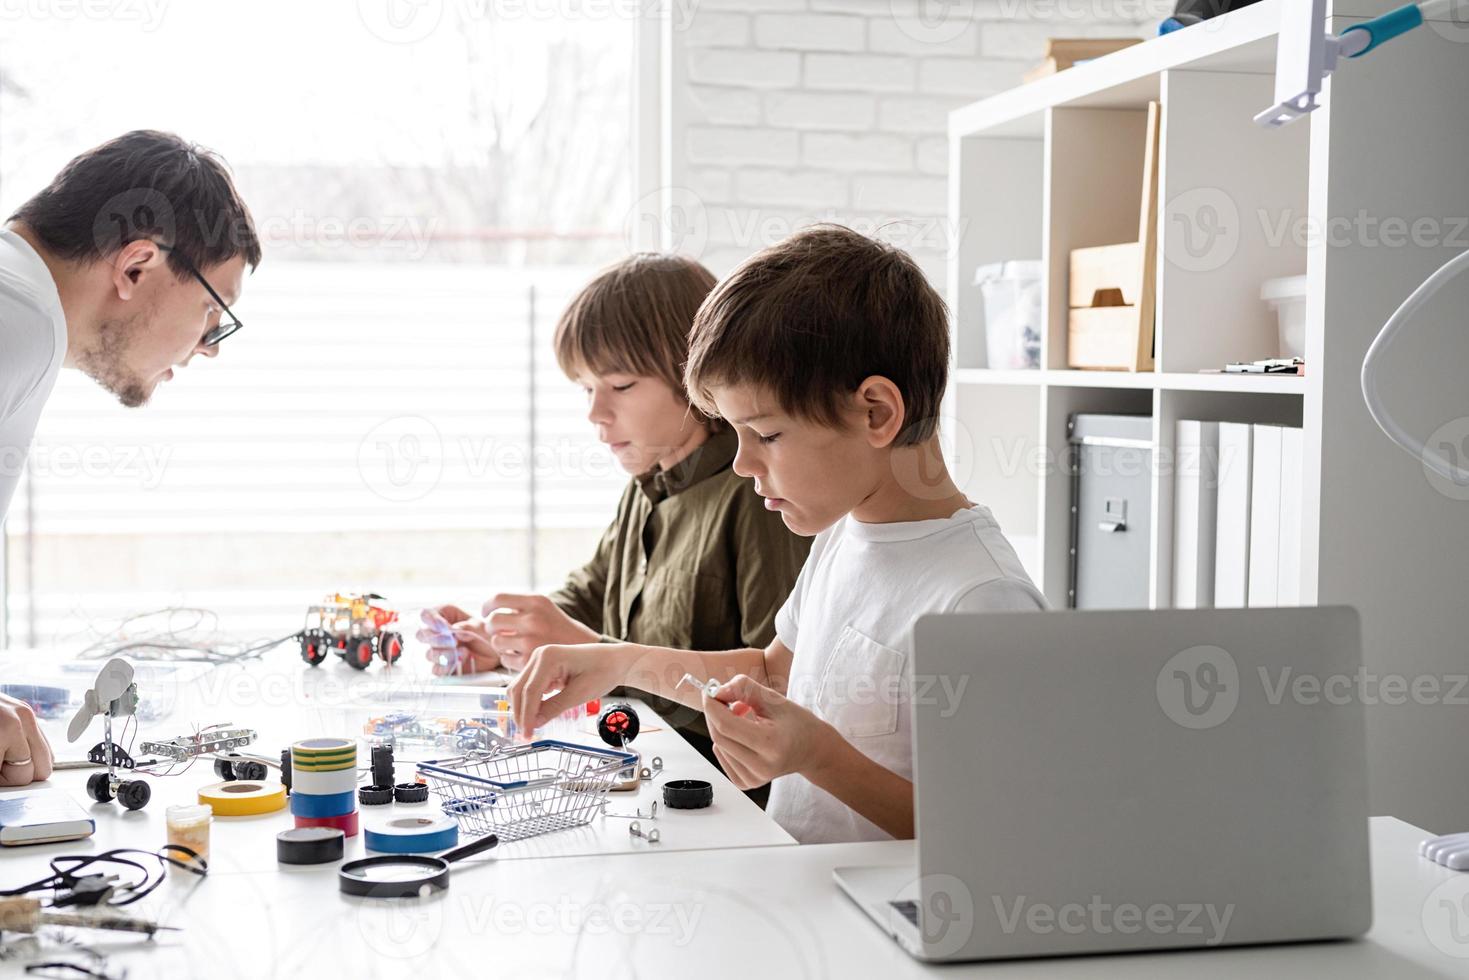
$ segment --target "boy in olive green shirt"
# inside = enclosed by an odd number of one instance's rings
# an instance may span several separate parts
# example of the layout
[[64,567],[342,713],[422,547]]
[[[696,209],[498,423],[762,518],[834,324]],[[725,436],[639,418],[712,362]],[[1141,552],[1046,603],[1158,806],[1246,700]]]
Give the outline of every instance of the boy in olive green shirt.
[[[549,643],[624,642],[705,650],[765,645],[775,637],[774,616],[790,594],[811,542],[789,531],[778,514],[767,510],[751,482],[731,468],[739,440],[723,422],[704,416],[688,404],[680,378],[695,312],[715,283],[713,275],[693,260],[673,255],[640,254],[601,273],[573,300],[559,322],[554,345],[561,369],[588,392],[588,419],[625,469],[633,475],[592,559],[549,596],[499,593],[484,603],[484,621],[451,604],[436,610],[452,625],[455,649],[446,651],[432,629],[420,632],[439,673],[461,664],[465,670],[519,669],[536,647]],[[673,701],[650,697],[650,704],[709,758],[713,756],[702,713]]]

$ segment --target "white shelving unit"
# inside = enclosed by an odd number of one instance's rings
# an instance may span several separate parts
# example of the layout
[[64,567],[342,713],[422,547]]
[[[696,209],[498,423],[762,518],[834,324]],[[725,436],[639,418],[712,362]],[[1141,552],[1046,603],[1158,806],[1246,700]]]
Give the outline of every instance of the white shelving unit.
[[[948,260],[956,369],[950,395],[949,448],[968,495],[990,505],[1052,605],[1066,606],[1069,544],[1068,415],[1083,411],[1152,415],[1154,456],[1149,605],[1172,605],[1172,473],[1168,467],[1177,419],[1212,419],[1303,426],[1302,603],[1352,604],[1362,613],[1368,671],[1445,678],[1469,671],[1459,592],[1469,580],[1469,505],[1428,485],[1421,468],[1378,433],[1361,402],[1358,377],[1363,352],[1387,315],[1418,282],[1468,243],[1447,236],[1450,215],[1468,215],[1469,118],[1461,105],[1469,74],[1469,27],[1434,23],[1344,68],[1328,83],[1325,107],[1283,131],[1257,128],[1251,116],[1271,104],[1281,0],[1264,1],[960,109],[950,116],[950,220],[959,233]],[[1136,240],[1147,107],[1161,102],[1155,373],[1075,371],[1066,367],[1066,280],[1071,249]],[[1393,813],[1426,826],[1469,830],[1469,779],[1433,781],[1426,773],[1464,773],[1463,746],[1469,744],[1469,707],[1413,705],[1395,713],[1369,703],[1375,812]],[[1469,412],[1469,333],[1461,322],[1467,289],[1426,314],[1392,381],[1401,413],[1423,434]],[[972,276],[984,263],[1040,257],[1044,264],[1041,370],[989,370],[985,363],[982,300]],[[1258,296],[1264,279],[1307,274],[1307,377],[1200,374],[1233,361],[1277,356],[1275,315]],[[1439,217],[1440,242],[1387,248],[1360,229],[1332,232],[1364,212],[1379,219]],[[1389,9],[1391,0],[1344,0],[1329,13],[1332,31]]]

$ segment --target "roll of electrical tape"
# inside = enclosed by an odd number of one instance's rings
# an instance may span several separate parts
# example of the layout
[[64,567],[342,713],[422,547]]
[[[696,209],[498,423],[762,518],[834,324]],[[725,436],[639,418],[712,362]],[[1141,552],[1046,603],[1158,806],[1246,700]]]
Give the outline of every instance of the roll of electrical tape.
[[328,771],[344,769],[355,769],[357,753],[356,742],[349,739],[319,738],[305,740],[295,743],[291,748],[292,768],[298,771]]
[[280,863],[302,865],[328,863],[341,860],[344,855],[345,833],[340,829],[324,827],[310,827],[287,830],[277,834],[277,856]]
[[322,795],[314,795],[301,792],[299,787],[294,787],[290,799],[291,813],[296,816],[317,817],[324,817],[345,815],[356,809],[356,790],[346,792]]
[[322,827],[339,829],[348,837],[356,836],[359,831],[359,816],[357,810],[351,813],[338,816],[317,818],[298,816],[294,818],[296,829]]
[[402,817],[389,820],[383,824],[365,829],[365,844],[368,849],[381,852],[410,854],[434,852],[454,847],[458,844],[458,827],[455,821],[446,817]]
[[334,770],[312,770],[293,767],[292,782],[293,792],[302,794],[319,796],[346,793],[356,793],[358,777],[355,766]]
[[283,785],[248,781],[226,781],[208,785],[200,789],[197,794],[198,803],[211,805],[215,816],[245,816],[276,812],[286,805],[286,793]]

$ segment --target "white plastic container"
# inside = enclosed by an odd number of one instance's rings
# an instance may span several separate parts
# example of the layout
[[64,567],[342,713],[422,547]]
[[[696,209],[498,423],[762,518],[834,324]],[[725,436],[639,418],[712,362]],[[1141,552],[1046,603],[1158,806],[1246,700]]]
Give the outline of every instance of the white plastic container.
[[1279,356],[1283,358],[1296,357],[1305,358],[1305,331],[1307,276],[1300,275],[1266,280],[1262,285],[1260,293],[1261,299],[1267,302],[1277,315],[1279,336]]
[[1042,264],[1039,260],[1013,260],[980,266],[976,271],[974,284],[980,287],[984,302],[987,361],[989,369],[1034,369],[1040,367],[1040,331]]

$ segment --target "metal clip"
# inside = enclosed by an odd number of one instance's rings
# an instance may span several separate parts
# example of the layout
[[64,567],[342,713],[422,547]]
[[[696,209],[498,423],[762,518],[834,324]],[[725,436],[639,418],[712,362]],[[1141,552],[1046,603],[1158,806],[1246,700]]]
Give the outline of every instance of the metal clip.
[[646,832],[642,831],[641,824],[637,821],[633,821],[629,826],[629,831],[631,836],[639,837],[646,840],[651,844],[659,843],[661,836],[659,830],[656,828]]

